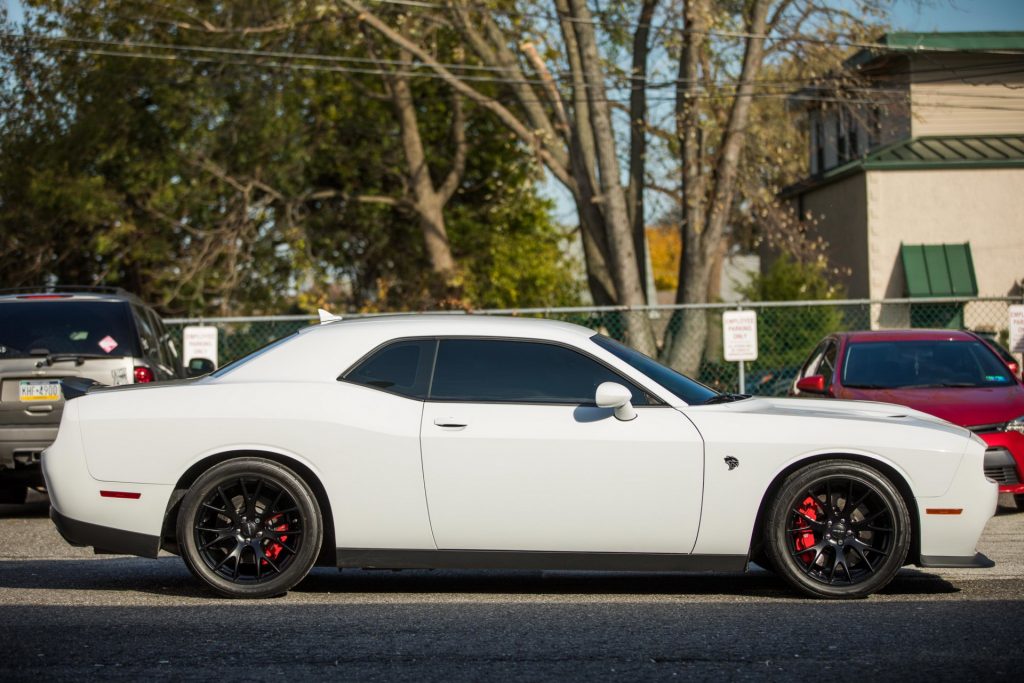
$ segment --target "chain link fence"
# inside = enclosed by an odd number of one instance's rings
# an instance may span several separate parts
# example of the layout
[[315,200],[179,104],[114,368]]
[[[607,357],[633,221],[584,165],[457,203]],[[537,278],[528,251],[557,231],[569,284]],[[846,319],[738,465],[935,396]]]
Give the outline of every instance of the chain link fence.
[[[1009,306],[1024,303],[1023,298],[952,298],[940,299],[846,300],[774,302],[636,307],[592,307],[490,310],[446,314],[497,315],[544,318],[579,324],[629,344],[630,316],[651,327],[658,342],[658,354],[664,362],[685,325],[705,330],[695,342],[679,349],[671,366],[719,390],[734,391],[739,388],[739,364],[723,359],[722,313],[731,310],[752,310],[757,313],[758,359],[745,364],[745,392],[763,395],[785,395],[806,358],[826,334],[839,331],[915,328],[970,329],[1008,346]],[[183,328],[190,325],[212,325],[218,329],[218,360],[221,365],[249,353],[274,340],[319,321],[314,315],[179,319],[165,320],[180,349]],[[346,319],[380,314],[345,314]]]

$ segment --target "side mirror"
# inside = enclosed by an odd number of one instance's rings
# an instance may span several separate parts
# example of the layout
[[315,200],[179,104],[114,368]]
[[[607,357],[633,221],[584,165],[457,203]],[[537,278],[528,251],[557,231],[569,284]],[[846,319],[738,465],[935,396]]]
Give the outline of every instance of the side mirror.
[[821,394],[825,394],[825,378],[821,375],[814,375],[802,378],[797,382],[796,387],[799,391],[808,393]]
[[622,421],[629,421],[636,418],[637,414],[631,403],[632,393],[626,386],[613,382],[604,382],[597,387],[595,398],[596,405],[601,408],[610,408],[614,410],[615,417]]
[[217,368],[212,360],[205,358],[192,358],[189,362],[186,371],[187,377],[196,377],[208,374]]

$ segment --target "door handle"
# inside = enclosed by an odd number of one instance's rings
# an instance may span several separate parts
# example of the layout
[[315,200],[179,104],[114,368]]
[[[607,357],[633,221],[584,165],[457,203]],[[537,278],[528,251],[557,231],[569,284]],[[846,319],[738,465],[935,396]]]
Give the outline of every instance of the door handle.
[[434,425],[444,428],[450,428],[459,429],[467,427],[467,423],[452,417],[438,417],[433,420]]

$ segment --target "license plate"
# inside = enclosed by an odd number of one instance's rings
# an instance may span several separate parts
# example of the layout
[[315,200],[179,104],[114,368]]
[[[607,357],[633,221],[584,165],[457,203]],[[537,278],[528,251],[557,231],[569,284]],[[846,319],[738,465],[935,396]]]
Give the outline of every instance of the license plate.
[[60,399],[61,395],[60,384],[59,380],[22,380],[19,384],[19,397],[22,402],[37,401],[56,401]]

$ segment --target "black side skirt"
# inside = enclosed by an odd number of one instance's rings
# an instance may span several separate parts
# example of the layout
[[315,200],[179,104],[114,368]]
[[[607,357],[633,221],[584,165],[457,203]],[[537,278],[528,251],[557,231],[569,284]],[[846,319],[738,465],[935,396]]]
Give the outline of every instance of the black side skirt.
[[405,550],[337,548],[337,567],[342,568],[406,569],[446,568],[457,569],[530,569],[614,571],[746,571],[747,555],[705,555],[575,552],[506,551],[428,550]]
[[995,566],[995,562],[990,559],[982,553],[977,553],[973,556],[930,556],[922,555],[917,566],[928,568],[990,568]]
[[125,554],[151,558],[157,558],[160,547],[160,537],[140,533],[121,530],[79,521],[64,516],[51,506],[50,517],[60,534],[69,544],[80,547],[92,546],[97,554]]

